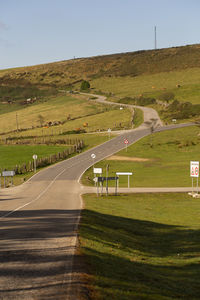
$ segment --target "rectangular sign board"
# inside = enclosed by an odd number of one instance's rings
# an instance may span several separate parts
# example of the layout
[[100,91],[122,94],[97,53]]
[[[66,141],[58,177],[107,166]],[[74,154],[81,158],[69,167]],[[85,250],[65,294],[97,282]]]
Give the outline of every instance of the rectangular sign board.
[[132,175],[134,173],[130,172],[117,172],[116,175]]
[[190,161],[190,177],[199,177],[199,161]]
[[94,168],[93,171],[94,174],[102,174],[102,168]]
[[116,180],[119,178],[117,177],[96,177],[98,178],[98,182],[108,181],[107,180],[109,181],[110,180]]
[[13,171],[3,171],[2,174],[3,177],[14,176],[15,174],[15,172]]

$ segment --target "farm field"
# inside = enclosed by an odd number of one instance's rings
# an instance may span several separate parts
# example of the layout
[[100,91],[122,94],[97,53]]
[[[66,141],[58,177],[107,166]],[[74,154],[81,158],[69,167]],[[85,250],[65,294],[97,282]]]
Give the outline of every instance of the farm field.
[[[133,77],[126,76],[124,77],[103,77],[91,80],[91,85],[96,91],[100,90],[106,93],[114,93],[115,96],[120,97],[137,97],[141,95],[148,97],[153,97],[158,98],[160,94],[166,91],[174,92],[175,96],[175,99],[185,102],[190,102],[194,104],[200,104],[200,86],[199,82],[200,78],[200,68],[189,68],[179,71],[163,72],[155,74],[144,74],[139,76]],[[180,85],[180,88],[177,88],[177,85]]]
[[83,196],[84,204],[80,228],[80,241],[81,253],[85,258],[88,267],[89,287],[92,299],[118,299],[122,300],[139,299],[161,299],[165,300],[176,299],[199,299],[199,292],[200,280],[199,276],[200,250],[199,242],[200,220],[199,215],[200,203],[198,199],[193,199],[186,194],[135,194],[101,197],[91,194]]
[[[106,176],[106,166],[109,165],[109,176],[115,176],[116,172],[133,172],[133,176],[130,177],[130,187],[178,187],[191,186],[191,179],[189,175],[190,161],[193,160],[199,160],[200,144],[200,129],[196,126],[155,133],[142,139],[136,143],[128,147],[128,151],[123,150],[113,156],[94,165],[103,168],[103,176]],[[92,177],[93,179],[92,168],[89,168],[82,178],[82,183],[86,185],[93,185]],[[127,176],[120,176],[119,187],[127,187]],[[108,184],[112,187],[112,181]]]
[[[0,124],[1,132],[4,133],[11,131],[16,130],[18,125],[18,129],[24,129],[31,128],[27,131],[18,133],[21,135],[38,134],[44,134],[51,135],[53,130],[53,134],[58,134],[64,131],[70,131],[79,128],[83,128],[84,123],[88,123],[87,127],[84,128],[87,131],[106,130],[109,128],[118,128],[123,127],[129,128],[131,125],[131,118],[132,114],[130,110],[126,109],[121,111],[115,106],[108,106],[86,100],[84,96],[73,97],[69,96],[59,96],[61,97],[51,98],[46,102],[30,105],[32,106],[25,107],[18,111],[16,117],[16,111],[12,111],[1,115]],[[60,125],[47,128],[48,126],[41,127],[49,122],[60,122]]]
[[[26,164],[33,160],[32,158],[33,154],[37,154],[38,159],[50,156],[66,150],[71,148],[76,141],[84,141],[84,147],[81,151],[85,151],[102,143],[109,139],[108,134],[103,133],[99,135],[91,134],[73,134],[68,136],[64,136],[64,139],[70,141],[71,145],[63,144],[57,144],[56,141],[63,139],[63,136],[49,136],[45,138],[41,137],[33,138],[27,137],[18,140],[22,142],[22,144],[16,144],[17,140],[7,141],[8,145],[0,145],[0,172],[4,170],[14,170],[16,165],[21,165]],[[14,185],[22,184],[22,180],[26,180],[33,175],[33,172],[27,172],[27,173],[16,175],[14,178]],[[48,141],[53,144],[43,144],[44,141]],[[3,177],[1,179],[2,183],[3,183]]]

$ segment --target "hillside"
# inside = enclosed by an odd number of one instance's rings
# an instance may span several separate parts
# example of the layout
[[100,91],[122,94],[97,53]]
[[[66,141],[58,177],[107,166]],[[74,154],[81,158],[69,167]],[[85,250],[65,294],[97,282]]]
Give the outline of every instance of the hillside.
[[[146,74],[158,74],[156,73],[184,70],[189,68],[200,67],[200,46],[198,43],[197,45],[193,45],[163,49],[142,51],[109,55],[92,57],[90,58],[82,58],[35,66],[5,70],[0,71],[0,81],[1,89],[9,86],[12,87],[28,87],[32,86],[42,89],[51,87],[54,88],[67,87],[80,81],[83,79],[94,79],[104,77],[116,77],[129,76],[134,77]],[[0,97],[3,96],[1,92]]]

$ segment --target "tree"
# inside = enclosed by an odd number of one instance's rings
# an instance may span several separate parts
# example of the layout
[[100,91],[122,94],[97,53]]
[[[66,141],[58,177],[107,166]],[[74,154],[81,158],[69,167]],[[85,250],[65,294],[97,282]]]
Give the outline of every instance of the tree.
[[40,114],[38,116],[38,122],[39,122],[42,127],[44,122],[44,117]]
[[90,83],[89,82],[84,80],[85,81],[82,81],[80,90],[81,89],[83,91],[88,90],[90,87]]

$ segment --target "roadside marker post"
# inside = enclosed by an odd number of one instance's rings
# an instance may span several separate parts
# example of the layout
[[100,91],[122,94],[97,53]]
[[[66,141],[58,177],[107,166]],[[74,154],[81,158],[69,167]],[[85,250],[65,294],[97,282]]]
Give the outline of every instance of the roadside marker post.
[[110,140],[111,131],[110,127],[108,130],[109,138]]
[[108,176],[109,168],[109,164],[107,164],[106,167],[106,195],[108,195]]
[[36,154],[33,155],[34,165],[34,172],[36,173],[37,162],[37,158],[38,158]]

